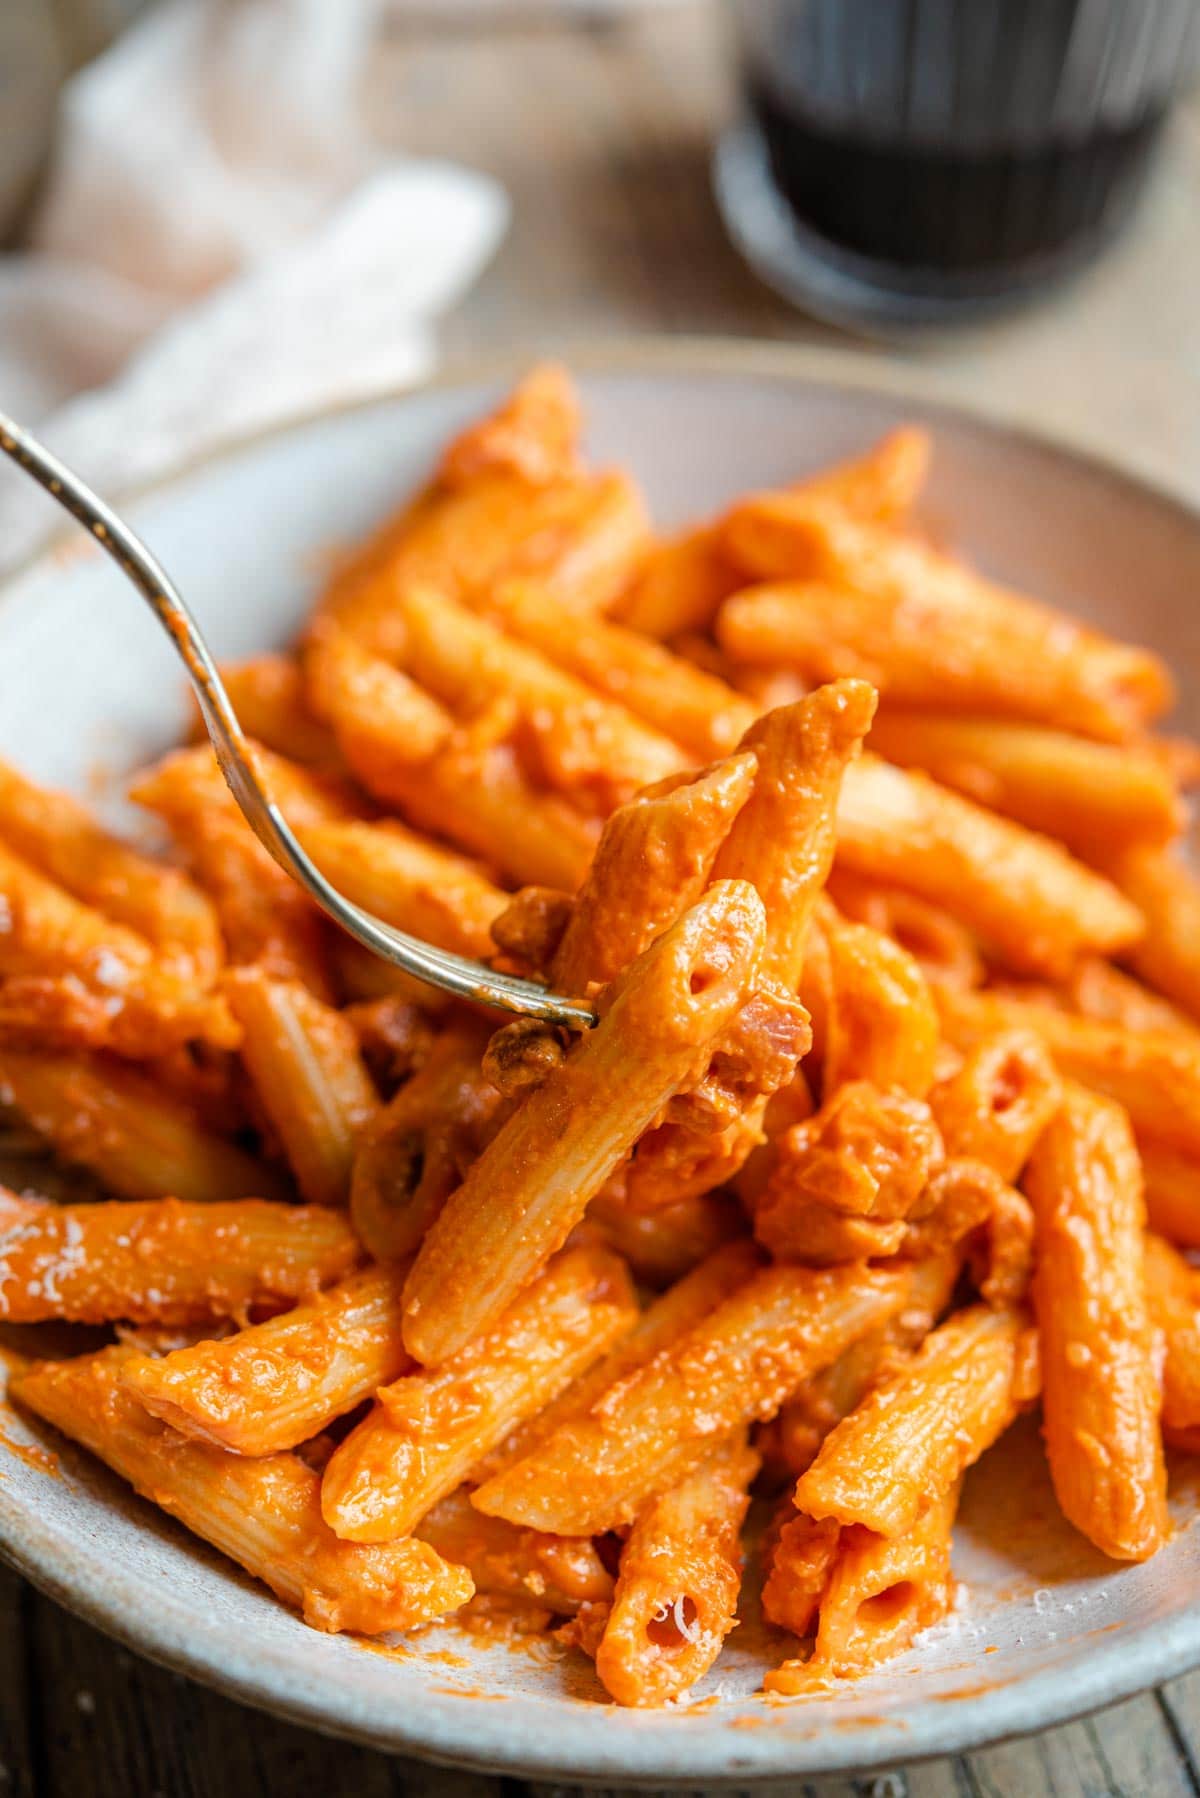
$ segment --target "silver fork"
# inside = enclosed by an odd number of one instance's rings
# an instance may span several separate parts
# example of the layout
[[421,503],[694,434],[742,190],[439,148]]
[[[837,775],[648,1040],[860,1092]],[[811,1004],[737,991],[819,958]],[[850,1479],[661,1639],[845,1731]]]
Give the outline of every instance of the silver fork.
[[147,601],[186,668],[225,780],[253,832],[277,862],[335,922],[371,951],[418,979],[463,998],[582,1031],[596,1022],[594,1010],[583,1001],[547,991],[533,982],[497,972],[400,931],[350,901],[329,882],[306,853],[262,783],[251,762],[248,745],[210,651],[191,612],[160,564],[132,530],[86,485],[20,425],[0,411],[0,448],[94,536]]

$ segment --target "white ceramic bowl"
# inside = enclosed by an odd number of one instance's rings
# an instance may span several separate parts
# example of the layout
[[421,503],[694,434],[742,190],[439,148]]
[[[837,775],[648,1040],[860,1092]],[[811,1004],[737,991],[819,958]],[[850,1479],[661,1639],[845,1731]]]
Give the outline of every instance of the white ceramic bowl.
[[[756,1694],[763,1666],[786,1651],[751,1621],[737,1631],[695,1703],[652,1714],[615,1711],[580,1657],[481,1643],[443,1625],[390,1655],[308,1630],[270,1595],[48,1432],[7,1411],[0,1419],[0,1542],[12,1563],[62,1603],[139,1650],[248,1702],[335,1733],[464,1766],[574,1779],[702,1783],[812,1774],[951,1752],[1103,1705],[1200,1661],[1200,1463],[1182,1463],[1172,1479],[1179,1534],[1151,1564],[1123,1569],[1103,1560],[1058,1517],[1033,1427],[1014,1432],[969,1477],[955,1557],[968,1594],[960,1610],[901,1659],[836,1696],[769,1702]],[[1167,654],[1181,678],[1183,725],[1200,726],[1200,653],[1192,610],[1200,584],[1200,519],[1106,467],[921,401],[919,391],[844,357],[689,346],[581,359],[592,451],[633,466],[664,525],[702,515],[749,486],[775,483],[859,448],[903,418],[927,420],[938,445],[926,514],[992,571]],[[128,512],[192,600],[217,652],[232,657],[288,641],[312,599],[323,551],[363,530],[424,475],[436,446],[503,388],[505,375],[355,407],[240,447],[135,501]],[[0,602],[0,751],[40,778],[85,790],[97,766],[119,773],[171,744],[185,716],[179,670],[138,598],[93,546],[77,535],[10,584]],[[9,1446],[34,1441],[57,1449],[64,1477],[51,1479]]]

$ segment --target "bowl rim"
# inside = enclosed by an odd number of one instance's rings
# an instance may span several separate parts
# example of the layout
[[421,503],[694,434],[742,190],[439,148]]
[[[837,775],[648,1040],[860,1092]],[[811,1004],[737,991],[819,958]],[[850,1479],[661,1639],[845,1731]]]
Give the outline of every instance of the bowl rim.
[[[289,1669],[273,1668],[268,1687],[254,1655],[199,1618],[192,1629],[177,1628],[167,1606],[139,1604],[135,1592],[106,1587],[101,1549],[77,1544],[70,1577],[62,1574],[60,1536],[0,1485],[0,1558],[61,1606],[144,1657],[244,1704],[327,1735],[461,1769],[592,1783],[665,1786],[752,1785],[763,1781],[863,1771],[957,1754],[1067,1722],[1156,1686],[1200,1664],[1200,1610],[1083,1640],[1078,1662],[1037,1677],[994,1686],[966,1704],[940,1706],[936,1729],[889,1728],[876,1719],[849,1729],[800,1734],[768,1728],[742,1733],[716,1767],[710,1737],[704,1750],[694,1729],[682,1728],[667,1745],[624,1732],[583,1761],[565,1745],[571,1726],[531,1736],[503,1724],[471,1731],[479,1746],[464,1746],[466,1713],[461,1698],[451,1715],[375,1709],[355,1715]],[[120,510],[181,491],[205,470],[313,426],[409,399],[509,381],[536,361],[560,360],[579,375],[757,379],[910,400],[933,424],[940,418],[1073,468],[1159,510],[1187,530],[1200,533],[1200,505],[1105,456],[1006,416],[1001,408],[964,403],[942,391],[936,372],[853,350],[703,336],[649,337],[564,342],[448,361],[436,376],[318,405],[252,432],[235,434],[152,479],[118,492],[112,503]],[[0,604],[54,566],[66,546],[83,541],[78,527],[68,521],[0,579]]]

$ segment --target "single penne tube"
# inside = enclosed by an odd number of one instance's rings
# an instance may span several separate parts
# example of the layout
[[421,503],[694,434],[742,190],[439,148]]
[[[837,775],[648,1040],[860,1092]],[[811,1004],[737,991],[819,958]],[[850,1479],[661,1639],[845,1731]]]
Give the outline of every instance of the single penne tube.
[[822,1041],[823,1095],[830,1097],[846,1082],[866,1081],[882,1091],[894,1086],[922,1100],[933,1084],[939,1038],[938,1016],[930,988],[916,960],[903,947],[872,927],[843,919],[826,897],[816,907],[814,924],[825,940],[827,988],[825,996]]
[[1157,755],[1128,744],[1118,746],[1039,726],[884,708],[873,723],[871,750],[902,767],[921,768],[942,784],[1030,828],[1056,838],[1085,857],[1098,847],[1103,851],[1128,842],[1165,843],[1183,828],[1183,804],[1166,767]]
[[588,1208],[587,1219],[626,1260],[638,1282],[657,1291],[684,1276],[714,1250],[738,1239],[745,1233],[745,1217],[735,1199],[720,1192],[706,1193],[645,1214],[631,1212],[620,1196],[601,1191]]
[[40,787],[7,763],[0,762],[0,839],[72,895],[153,944],[160,964],[199,984],[210,982],[223,958],[220,934],[211,900],[180,871],[139,853],[101,828],[84,806],[69,796]]
[[605,824],[593,860],[573,906],[549,971],[557,990],[586,994],[590,983],[608,984],[702,894],[723,840],[752,790],[757,763],[752,752],[741,752],[695,776],[648,790],[614,811]]
[[827,886],[828,895],[842,916],[852,922],[865,924],[890,937],[913,957],[927,980],[969,988],[983,984],[985,968],[975,935],[943,907],[929,899],[836,867]]
[[1105,740],[1120,741],[1170,707],[1174,689],[1164,664],[1148,651],[1116,642],[1049,607],[990,582],[919,539],[855,519],[837,503],[816,495],[796,499],[787,512],[792,580],[750,590],[725,603],[717,623],[718,641],[737,659],[789,664],[813,680],[854,672],[870,678],[895,703],[1039,722]]
[[754,1213],[754,1234],[776,1260],[812,1260],[814,1208],[847,1220],[866,1220],[884,1225],[901,1224],[922,1198],[934,1165],[942,1159],[942,1143],[928,1106],[899,1089],[881,1090],[864,1081],[842,1085],[815,1116],[790,1128],[774,1141],[771,1171]]
[[832,863],[839,800],[875,711],[875,694],[864,682],[835,682],[793,705],[767,714],[748,731],[741,747],[754,751],[757,764],[752,795],[738,813],[718,855],[713,872],[716,879],[750,880],[761,895],[768,918],[768,953],[762,972],[790,993],[798,989],[810,919]]
[[749,1505],[749,1487],[760,1465],[742,1430],[672,1489],[649,1501],[636,1519],[622,1551],[615,1595],[595,1656],[597,1674],[611,1696],[622,1706],[659,1706],[691,1688],[712,1665],[735,1624],[742,1569],[740,1529]]
[[[322,919],[315,906],[255,838],[227,788],[209,746],[174,753],[136,779],[129,791],[132,799],[164,820],[188,866],[213,900],[231,962],[256,965],[281,978],[298,978],[321,997],[331,997]],[[292,828],[347,817],[348,809],[341,790],[258,747],[254,759],[267,787]]]
[[1180,1006],[1194,1022],[1200,1023],[1200,882],[1182,858],[1162,850],[1138,846],[1104,858],[1101,865],[1145,919],[1145,931],[1123,958],[1146,983]]
[[446,1563],[427,1543],[411,1540],[376,1548],[339,1542],[321,1519],[318,1476],[297,1457],[286,1453],[251,1459],[180,1437],[149,1414],[121,1383],[122,1366],[135,1351],[117,1347],[62,1363],[34,1363],[9,1384],[18,1402],[97,1456],[141,1494],[263,1582],[315,1628],[369,1635],[406,1629],[458,1608],[474,1590],[467,1570]]
[[445,1360],[491,1324],[577,1223],[589,1202],[674,1092],[691,1087],[702,1077],[714,1042],[747,998],[757,976],[764,931],[762,903],[748,883],[722,880],[641,956],[610,990],[601,1020],[503,1126],[429,1229],[406,1285],[406,1342],[417,1359],[430,1365]]
[[1154,1336],[1144,1278],[1142,1174],[1128,1118],[1119,1105],[1071,1084],[1060,1108],[1036,1145],[1025,1175],[1025,1190],[1034,1208],[1037,1257],[1032,1293],[1041,1346],[1044,1434],[1054,1487],[1065,1516],[1103,1552],[1120,1560],[1143,1560],[1160,1548],[1169,1535]]
[[725,550],[748,574],[766,578],[783,577],[811,566],[811,529],[808,523],[813,501],[833,506],[866,524],[894,525],[902,521],[915,502],[926,479],[931,453],[929,434],[918,427],[902,427],[886,435],[861,456],[833,465],[787,488],[749,494],[730,508],[721,524],[720,537]]
[[1187,1249],[1200,1249],[1200,1157],[1189,1155],[1144,1138],[1139,1140],[1138,1147],[1143,1171],[1145,1204],[1149,1228],[1174,1244]]
[[557,363],[536,364],[495,410],[464,428],[446,447],[437,466],[436,482],[443,487],[457,488],[497,470],[516,474],[535,487],[574,477],[582,472],[580,445],[582,418],[578,394],[567,370]]
[[707,632],[723,601],[744,584],[744,575],[721,549],[719,524],[694,526],[650,544],[630,582],[612,610],[627,628],[664,642],[693,632]]
[[724,681],[667,650],[642,633],[601,618],[568,613],[536,583],[508,583],[489,596],[487,611],[507,632],[592,689],[615,701],[683,747],[689,757],[702,763],[731,753],[756,717],[756,706]]
[[1027,1030],[1011,1029],[981,1040],[966,1052],[961,1068],[951,1077],[936,1084],[928,1099],[948,1156],[969,1158],[984,1162],[1009,1183],[1016,1181],[1035,1143],[1061,1101],[1061,1082],[1045,1045],[1037,1035]]
[[858,1527],[842,1529],[819,1603],[814,1651],[808,1661],[792,1660],[764,1675],[764,1691],[795,1696],[830,1678],[856,1678],[907,1649],[919,1633],[945,1617],[952,1607],[955,1587],[951,1569],[952,1530],[961,1488],[957,1480],[948,1490],[929,1500],[905,1534],[888,1538]]
[[362,1133],[355,1154],[350,1193],[351,1216],[357,1233],[374,1260],[393,1263],[413,1255],[445,1201],[500,1122],[502,1097],[484,1076],[481,1063],[489,1039],[488,1025],[467,1015],[458,1015],[439,1032],[423,1065],[399,1090]]
[[473,1471],[478,1484],[525,1456],[563,1424],[590,1411],[599,1400],[632,1373],[680,1340],[756,1271],[761,1261],[752,1243],[744,1237],[714,1251],[650,1303],[610,1349],[551,1402],[527,1420]]
[[908,1271],[855,1268],[824,1271],[778,1266],[755,1273],[671,1348],[631,1374],[585,1416],[569,1421],[530,1455],[479,1487],[472,1501],[487,1514],[561,1533],[591,1533],[631,1522],[647,1499],[667,1490],[742,1424],[772,1416],[789,1392],[836,1359],[853,1342],[903,1308],[911,1285]]
[[350,1272],[362,1253],[346,1222],[315,1207],[298,1207],[251,1199],[197,1205],[173,1199],[58,1205],[0,1192],[0,1317],[15,1324],[57,1319],[81,1323],[128,1322],[185,1325],[210,1319],[245,1318],[251,1311],[284,1309]]
[[938,1321],[950,1303],[961,1267],[961,1256],[952,1250],[932,1254],[912,1264],[910,1290],[903,1309],[849,1346],[836,1361],[799,1386],[759,1438],[760,1450],[768,1443],[767,1461],[774,1456],[793,1480],[808,1469],[829,1432],[860,1404],[866,1395],[894,1366],[897,1355],[916,1348]]
[[1187,1259],[1161,1237],[1149,1232],[1145,1239],[1145,1275],[1147,1302],[1152,1323],[1164,1335],[1165,1347],[1162,1375],[1162,1427],[1166,1441],[1193,1451],[1200,1442],[1200,1274]]
[[1061,1073],[1117,1101],[1128,1112],[1139,1138],[1200,1158],[1200,1049],[1179,1032],[1134,1031],[1070,1014],[1048,1005],[985,993],[942,992],[937,995],[944,1034],[957,1047],[967,1050],[1003,1031],[1019,1028],[1037,1035]]
[[378,1094],[360,1054],[353,1023],[298,982],[274,980],[254,966],[230,971],[223,986],[242,1033],[241,1054],[259,1099],[284,1148],[302,1195],[316,1204],[342,1204],[348,1199],[355,1151],[360,1135],[381,1109]]
[[400,602],[406,632],[401,667],[458,717],[471,717],[499,702],[511,707],[530,739],[547,784],[604,815],[638,789],[686,767],[689,758],[681,747],[640,720],[628,707],[603,696],[485,617],[456,605],[434,589],[408,591]]
[[1012,968],[1053,975],[1067,972],[1081,953],[1122,951],[1141,939],[1143,916],[1115,886],[1078,862],[1057,844],[989,812],[920,774],[902,770],[869,755],[845,772],[838,809],[838,859],[846,868],[890,882],[937,902],[966,924]]
[[364,1268],[289,1311],[216,1341],[202,1341],[159,1357],[145,1356],[122,1367],[123,1383],[151,1413],[184,1435],[248,1455],[264,1455],[292,1448],[317,1435],[411,1365],[401,1340],[402,1269]]
[[325,1470],[322,1486],[322,1514],[339,1537],[357,1541],[383,1541],[410,1533],[432,1506],[458,1486],[479,1460],[515,1426],[551,1400],[631,1323],[637,1311],[625,1265],[607,1249],[580,1247],[563,1251],[494,1324],[435,1371],[420,1369],[380,1388],[371,1412],[338,1447]]
[[493,738],[458,729],[450,713],[397,668],[368,653],[343,633],[326,631],[315,637],[308,661],[310,683],[323,715],[328,717],[349,766],[368,791],[387,806],[399,809],[412,824],[445,837],[516,881],[574,892],[586,872],[600,828],[561,797],[532,787],[509,740],[511,724]]
[[313,826],[299,832],[301,842],[324,875],[350,899],[385,922],[438,946],[473,959],[483,959],[495,953],[489,929],[510,899],[477,865],[392,821],[376,824],[354,821]]
[[17,1113],[68,1163],[86,1167],[112,1192],[130,1199],[157,1199],[167,1194],[190,1203],[256,1197],[271,1199],[285,1197],[289,1186],[278,1173],[223,1136],[204,1126],[192,1105],[166,1091],[152,1075],[104,1055],[44,1053],[0,1047],[0,1081]]
[[1036,1396],[1036,1371],[1031,1366],[1029,1316],[1016,1308],[1000,1311],[977,1305],[954,1315],[927,1336],[919,1348],[827,1435],[814,1461],[797,1483],[795,1501],[798,1511],[894,1537],[910,1531],[927,1501],[945,1492],[1009,1426],[1023,1403]]
[[615,1584],[590,1537],[558,1537],[516,1527],[496,1518],[486,1517],[470,1504],[469,1489],[464,1485],[438,1502],[419,1522],[413,1535],[433,1547],[443,1559],[469,1571],[477,1592],[533,1601],[557,1615],[573,1615],[586,1605],[601,1605],[610,1601]]
[[[333,734],[313,713],[307,697],[307,684],[302,666],[295,657],[282,654],[263,654],[241,663],[220,665],[220,674],[243,731],[268,750],[300,766],[337,773],[343,765]],[[193,734],[201,742],[207,737],[203,722],[197,713]]]

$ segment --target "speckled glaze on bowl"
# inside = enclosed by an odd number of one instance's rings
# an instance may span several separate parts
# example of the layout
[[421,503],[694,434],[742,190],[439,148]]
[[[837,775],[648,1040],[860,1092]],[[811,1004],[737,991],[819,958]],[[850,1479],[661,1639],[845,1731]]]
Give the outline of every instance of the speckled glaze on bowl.
[[[691,1703],[656,1713],[615,1712],[581,1659],[549,1647],[515,1649],[440,1626],[391,1651],[311,1632],[261,1588],[144,1503],[90,1459],[6,1406],[0,1416],[0,1544],[6,1557],[53,1597],[137,1650],[252,1704],[336,1734],[460,1766],[574,1780],[704,1784],[791,1778],[952,1752],[1099,1707],[1200,1661],[1200,1462],[1172,1470],[1177,1537],[1150,1565],[1124,1568],[1105,1562],[1057,1516],[1033,1424],[1015,1430],[970,1476],[956,1541],[956,1566],[968,1591],[958,1611],[900,1660],[837,1695],[770,1702],[757,1693],[762,1668],[786,1649],[750,1617]],[[1200,727],[1200,638],[1192,611],[1200,584],[1200,518],[1108,467],[928,402],[914,383],[848,357],[716,345],[673,345],[577,356],[595,457],[632,464],[663,524],[702,515],[746,487],[777,482],[858,448],[903,418],[927,420],[938,448],[925,515],[994,572],[1164,652],[1180,675],[1183,726]],[[307,610],[328,548],[362,531],[426,472],[434,446],[502,389],[512,370],[326,415],[235,449],[130,503],[130,515],[191,598],[218,653],[232,657],[285,642]],[[73,537],[11,582],[0,598],[0,751],[40,778],[84,790],[97,765],[118,774],[170,744],[186,716],[178,670],[137,598],[91,544]],[[28,1457],[28,1445],[59,1455],[59,1478]]]

